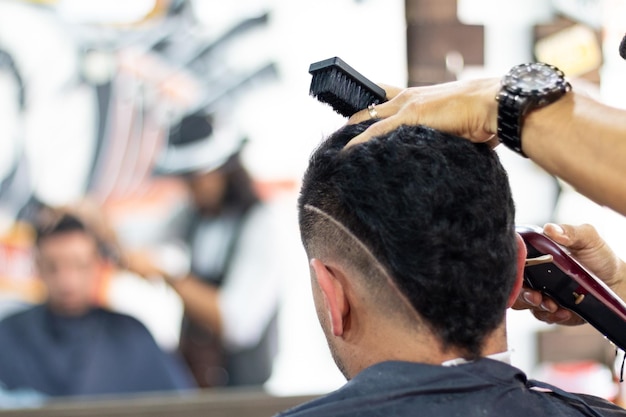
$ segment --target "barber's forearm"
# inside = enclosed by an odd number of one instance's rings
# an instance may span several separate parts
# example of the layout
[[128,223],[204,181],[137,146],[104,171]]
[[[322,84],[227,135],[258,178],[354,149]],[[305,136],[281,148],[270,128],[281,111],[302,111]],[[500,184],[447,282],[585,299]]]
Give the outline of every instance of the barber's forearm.
[[525,120],[522,138],[524,152],[535,162],[547,171],[569,183],[584,195],[598,203],[609,207],[626,216],[626,111],[607,106],[580,94],[571,93],[556,102],[544,108],[532,111]]
[[168,282],[181,298],[185,308],[185,312],[190,319],[206,327],[219,336],[221,336],[222,330],[222,325],[221,314],[218,303],[218,289],[191,276],[181,279],[168,280]]

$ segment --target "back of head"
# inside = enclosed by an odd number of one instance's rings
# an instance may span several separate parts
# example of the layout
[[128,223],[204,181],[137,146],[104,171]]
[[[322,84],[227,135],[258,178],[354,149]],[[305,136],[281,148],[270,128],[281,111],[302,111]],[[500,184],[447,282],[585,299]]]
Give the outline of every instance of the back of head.
[[[355,265],[362,280],[371,280],[369,286],[386,285],[384,274],[389,277],[445,348],[458,348],[469,358],[478,357],[484,340],[504,319],[507,300],[515,279],[516,244],[514,230],[514,209],[507,176],[496,155],[487,145],[478,144],[422,126],[403,126],[387,134],[344,150],[344,145],[372,122],[345,126],[322,143],[312,156],[303,180],[298,206],[302,240],[309,257],[333,256]],[[339,223],[374,256],[368,258],[355,248],[357,244],[338,239],[327,217]],[[377,269],[377,262],[385,270],[385,274],[368,273]]]

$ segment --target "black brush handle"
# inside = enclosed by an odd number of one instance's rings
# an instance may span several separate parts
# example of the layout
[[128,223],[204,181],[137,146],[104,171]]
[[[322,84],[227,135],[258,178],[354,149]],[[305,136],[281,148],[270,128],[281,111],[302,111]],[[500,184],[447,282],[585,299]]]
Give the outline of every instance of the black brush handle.
[[310,64],[309,71],[311,75],[324,71],[327,71],[331,69],[335,69],[342,72],[356,83],[379,99],[379,102],[386,102],[386,94],[385,90],[364,76],[341,59],[338,57],[333,57]]

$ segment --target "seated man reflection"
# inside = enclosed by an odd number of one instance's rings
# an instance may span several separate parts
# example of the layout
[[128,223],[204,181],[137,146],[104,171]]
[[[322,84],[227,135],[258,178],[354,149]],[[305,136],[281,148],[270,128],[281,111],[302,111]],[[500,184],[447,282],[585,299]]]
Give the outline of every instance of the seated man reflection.
[[183,389],[190,386],[184,369],[171,357],[162,352],[147,329],[136,319],[99,308],[93,302],[100,278],[107,265],[106,248],[94,231],[78,218],[69,214],[60,214],[55,220],[37,228],[35,259],[38,272],[48,293],[47,302],[7,317],[0,322],[0,381],[7,390],[32,389],[50,396],[88,395]]

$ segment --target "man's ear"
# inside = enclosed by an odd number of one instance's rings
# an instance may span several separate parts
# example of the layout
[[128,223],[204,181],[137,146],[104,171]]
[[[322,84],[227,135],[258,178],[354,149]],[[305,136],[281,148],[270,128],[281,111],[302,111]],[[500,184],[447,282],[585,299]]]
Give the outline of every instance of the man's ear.
[[316,280],[323,298],[324,306],[324,311],[328,316],[332,334],[339,337],[343,336],[344,330],[344,321],[349,311],[349,305],[343,285],[340,280],[337,279],[336,275],[337,271],[329,267],[318,259],[311,259],[310,264],[314,271]]
[[527,249],[522,237],[516,232],[516,239],[518,248],[517,252],[516,263],[516,276],[515,283],[509,296],[507,304],[507,308],[512,306],[517,299],[521,290],[523,282],[524,270],[527,254]]

